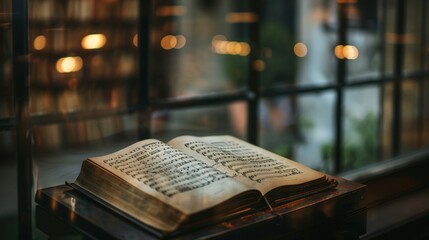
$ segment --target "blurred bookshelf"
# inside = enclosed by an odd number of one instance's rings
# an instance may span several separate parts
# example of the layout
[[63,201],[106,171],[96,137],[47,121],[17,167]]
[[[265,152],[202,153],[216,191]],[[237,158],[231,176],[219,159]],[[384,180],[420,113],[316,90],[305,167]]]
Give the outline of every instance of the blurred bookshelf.
[[105,137],[122,131],[121,126],[126,119],[122,116],[134,111],[137,103],[136,99],[136,82],[138,78],[138,1],[134,0],[104,1],[78,0],[57,1],[51,0],[37,0],[29,2],[28,10],[29,32],[29,61],[30,89],[29,110],[35,136],[34,141],[35,150],[58,148],[99,140]]

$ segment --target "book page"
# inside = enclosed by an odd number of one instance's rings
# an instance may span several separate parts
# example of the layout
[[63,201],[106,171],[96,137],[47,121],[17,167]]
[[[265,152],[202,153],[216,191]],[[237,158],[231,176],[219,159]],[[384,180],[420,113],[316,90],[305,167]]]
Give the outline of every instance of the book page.
[[250,189],[249,187],[239,182],[235,181],[226,174],[210,166],[210,165],[180,151],[164,143],[157,140],[144,140],[119,151],[105,156],[89,158],[89,160],[118,176],[143,191],[178,209],[186,214],[191,214],[213,206],[222,202]]
[[229,176],[251,187],[260,190],[263,195],[274,188],[286,185],[292,185],[299,184],[318,179],[325,175],[298,163],[280,156],[236,138],[229,136],[196,137],[188,136],[183,136],[170,140],[169,144],[196,158],[200,159],[206,163],[212,165]]

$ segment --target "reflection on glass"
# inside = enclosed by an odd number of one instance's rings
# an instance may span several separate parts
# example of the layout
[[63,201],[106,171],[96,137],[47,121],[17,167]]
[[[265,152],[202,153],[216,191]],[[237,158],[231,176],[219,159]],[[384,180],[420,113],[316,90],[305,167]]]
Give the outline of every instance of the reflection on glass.
[[[29,36],[31,40],[30,57],[30,96],[32,103],[31,114],[43,114],[47,113],[58,114],[70,112],[113,109],[122,108],[129,105],[135,90],[134,85],[137,78],[138,52],[136,51],[137,41],[138,9],[136,0],[106,1],[92,1],[88,0],[68,1],[37,0],[29,2]],[[52,104],[42,107],[42,102],[48,103],[53,102],[56,106],[51,108]],[[131,97],[122,97],[124,89]],[[95,97],[90,96],[89,92],[93,93]]]
[[337,30],[338,25],[337,14],[337,1],[313,1],[309,0],[297,1],[290,1],[272,0],[263,7],[263,17],[261,17],[260,30],[261,53],[260,59],[265,63],[265,67],[261,72],[261,88],[280,86],[313,85],[322,85],[331,83],[335,80],[336,60],[333,50],[337,42]]
[[193,96],[234,90],[246,85],[245,80],[247,70],[247,61],[250,49],[247,37],[247,31],[250,22],[258,20],[255,15],[245,10],[247,4],[237,4],[227,0],[215,1],[181,1],[174,2],[174,4],[158,1],[154,2],[155,13],[153,20],[151,43],[152,54],[151,75],[156,81],[151,81],[151,98],[160,98]]
[[303,163],[310,167],[328,172],[333,172],[333,166],[334,108],[335,94],[332,92],[325,92],[320,94],[288,97],[281,97],[270,99],[263,99],[259,105],[260,113],[259,119],[260,123],[260,128],[261,146],[283,156]]
[[[381,76],[382,59],[381,56],[384,39],[382,35],[383,20],[383,16],[385,9],[381,8],[382,4],[382,0],[378,0],[374,1],[359,1],[349,2],[348,6],[343,8],[347,15],[348,22],[347,35],[347,43],[342,49],[340,53],[345,59],[352,60],[347,62],[348,66],[347,71],[347,80],[351,82],[359,81],[359,79],[363,79],[366,77],[377,77]],[[337,57],[341,58],[336,54]]]
[[378,161],[379,159],[378,151],[379,143],[379,125],[380,105],[378,103],[380,97],[380,93],[378,87],[364,87],[366,88],[348,89],[345,93],[344,113],[345,117],[343,122],[344,124],[344,138],[342,162],[342,170],[348,170],[358,168]]
[[227,134],[236,136],[245,139],[247,122],[247,104],[244,102],[236,102],[225,106],[202,107],[180,110],[171,110],[155,111],[151,117],[151,132],[156,139],[168,140],[174,137],[186,134],[195,135],[212,135]]

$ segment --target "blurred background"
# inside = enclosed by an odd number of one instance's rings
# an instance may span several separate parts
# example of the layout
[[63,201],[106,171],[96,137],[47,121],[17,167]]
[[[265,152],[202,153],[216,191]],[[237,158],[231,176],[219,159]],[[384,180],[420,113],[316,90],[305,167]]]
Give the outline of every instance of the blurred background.
[[[321,171],[335,175],[364,177],[374,169],[382,169],[398,158],[405,164],[417,153],[427,152],[429,141],[429,28],[428,2],[424,0],[268,0],[261,1],[241,0],[166,0],[148,1],[126,0],[42,0],[24,1],[0,0],[0,178],[2,193],[0,201],[0,226],[5,239],[18,238],[18,209],[34,205],[34,194],[37,189],[58,185],[76,178],[83,160],[90,156],[104,155],[144,138],[157,138],[166,141],[178,135],[203,135],[226,134],[233,135]],[[34,237],[44,239],[45,235],[32,226]]]

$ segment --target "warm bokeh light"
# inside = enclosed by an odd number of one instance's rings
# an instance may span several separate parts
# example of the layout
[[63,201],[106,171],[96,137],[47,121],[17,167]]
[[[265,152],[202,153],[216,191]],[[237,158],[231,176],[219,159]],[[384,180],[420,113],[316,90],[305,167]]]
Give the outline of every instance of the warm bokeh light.
[[82,37],[81,44],[82,48],[87,49],[97,49],[101,48],[105,45],[107,40],[105,35],[103,34],[89,34],[91,35],[86,35],[83,39]]
[[56,63],[56,70],[61,73],[66,73],[75,72],[80,71],[83,65],[83,61],[81,57],[66,57],[64,58],[60,58]]
[[172,16],[182,16],[186,14],[187,10],[188,9],[184,6],[164,6],[159,8],[158,8],[156,12],[156,15],[161,17]]
[[241,47],[241,50],[239,54],[241,56],[246,56],[250,54],[251,49],[249,44],[244,42],[242,42],[240,43]]
[[45,36],[44,35],[40,35],[36,37],[33,42],[33,46],[35,50],[41,50],[45,48],[46,46],[47,40]]
[[347,45],[343,48],[343,54],[346,59],[348,59],[352,60],[357,59],[359,55],[359,51],[358,50],[355,46]]
[[138,47],[138,34],[135,34],[133,38],[133,45],[136,47]]
[[297,57],[304,57],[306,56],[308,51],[307,46],[303,43],[296,43],[293,48],[294,52]]
[[186,37],[182,35],[176,35],[178,36],[170,35],[165,35],[161,40],[161,47],[166,50],[176,49],[180,49],[184,47],[186,43]]
[[175,37],[177,42],[175,47],[173,48],[177,49],[180,49],[184,47],[186,43],[186,37],[182,35],[178,35],[176,36]]
[[177,38],[175,36],[171,35],[165,35],[161,40],[161,47],[166,50],[170,50],[177,46]]
[[219,54],[226,54],[235,55],[246,56],[250,54],[251,49],[249,44],[245,42],[229,41],[223,36],[221,35],[216,35],[212,40],[212,47],[213,51]]
[[346,59],[353,60],[357,59],[359,55],[359,51],[358,48],[352,45],[347,45],[345,46],[341,45],[337,45],[335,48],[334,53],[335,51],[335,56],[340,59]]
[[248,12],[232,12],[234,13],[230,13],[225,16],[225,21],[229,23],[250,23],[257,22],[259,19],[258,15],[256,13]]
[[336,57],[340,59],[344,59],[343,50],[344,46],[342,45],[337,45],[335,48],[334,52]]
[[253,68],[257,71],[261,72],[261,71],[265,70],[265,62],[261,60],[255,60],[253,63]]

